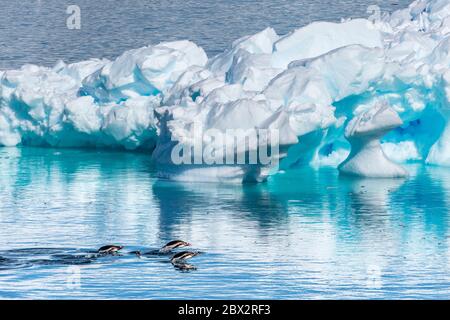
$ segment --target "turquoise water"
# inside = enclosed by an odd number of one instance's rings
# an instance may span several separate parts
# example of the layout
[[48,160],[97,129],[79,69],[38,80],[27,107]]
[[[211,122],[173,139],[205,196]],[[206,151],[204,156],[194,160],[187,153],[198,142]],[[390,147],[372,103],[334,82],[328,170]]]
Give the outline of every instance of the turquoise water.
[[[155,179],[148,154],[103,151],[31,148],[1,148],[0,154],[0,298],[9,298],[240,298],[289,298],[450,298],[450,246],[449,219],[450,169],[408,164],[411,177],[405,180],[366,180],[341,178],[334,169],[297,169],[272,177],[268,183],[256,185],[180,184]],[[168,256],[150,256],[139,258],[127,252],[135,250],[152,250],[177,237],[189,241],[203,254],[190,260],[197,270],[182,272],[170,265]],[[109,242],[125,245],[123,255],[93,258],[91,252]]]

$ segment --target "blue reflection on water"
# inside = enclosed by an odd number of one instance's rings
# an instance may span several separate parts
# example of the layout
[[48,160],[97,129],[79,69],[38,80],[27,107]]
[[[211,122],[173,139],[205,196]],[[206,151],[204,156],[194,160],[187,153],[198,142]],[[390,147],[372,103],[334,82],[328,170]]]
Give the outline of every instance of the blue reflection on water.
[[[0,155],[0,298],[313,298],[449,298],[449,213],[450,169],[408,164],[411,177],[405,180],[384,180],[352,179],[340,177],[335,169],[297,169],[272,177],[268,183],[255,185],[183,184],[155,180],[147,154],[84,150],[64,150],[29,148],[2,148]],[[169,256],[147,256],[139,258],[128,252],[136,250],[152,250],[177,237],[188,241],[204,254],[189,260],[198,270],[182,273],[169,263]],[[92,251],[109,242],[126,245],[121,256],[92,257]],[[78,271],[80,283],[70,284]]]

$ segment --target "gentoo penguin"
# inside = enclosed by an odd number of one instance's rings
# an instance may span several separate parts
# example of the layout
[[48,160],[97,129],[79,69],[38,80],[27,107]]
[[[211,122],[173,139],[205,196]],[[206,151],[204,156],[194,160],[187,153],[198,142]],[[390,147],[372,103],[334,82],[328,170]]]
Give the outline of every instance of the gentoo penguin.
[[173,249],[178,248],[184,247],[191,246],[191,244],[187,242],[180,240],[174,240],[169,242],[160,249],[159,251],[163,253],[166,252],[172,251]]
[[123,246],[113,245],[105,245],[98,249],[98,253],[101,254],[114,254],[123,249]]
[[200,252],[183,251],[178,253],[177,253],[174,255],[172,257],[170,261],[174,264],[176,263],[183,262],[200,254],[198,253]]

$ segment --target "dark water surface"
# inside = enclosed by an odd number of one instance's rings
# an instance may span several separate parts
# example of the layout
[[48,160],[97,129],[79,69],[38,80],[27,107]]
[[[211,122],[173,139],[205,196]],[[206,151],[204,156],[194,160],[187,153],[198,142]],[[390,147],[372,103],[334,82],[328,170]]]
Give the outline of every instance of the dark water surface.
[[[355,17],[368,17],[367,9],[369,5],[378,5],[383,12],[390,12],[407,6],[412,0],[245,0],[115,0],[28,0],[24,1],[8,0],[0,0],[0,69],[15,69],[26,63],[32,63],[52,66],[59,58],[69,63],[92,58],[113,58],[130,49],[165,41],[188,39],[203,47],[209,56],[220,53],[239,37],[255,33],[267,27],[272,27],[280,34],[285,34],[308,23],[321,20],[338,21],[342,18]],[[69,30],[66,25],[66,21],[69,16],[66,12],[67,6],[76,4],[81,8],[81,30]]]

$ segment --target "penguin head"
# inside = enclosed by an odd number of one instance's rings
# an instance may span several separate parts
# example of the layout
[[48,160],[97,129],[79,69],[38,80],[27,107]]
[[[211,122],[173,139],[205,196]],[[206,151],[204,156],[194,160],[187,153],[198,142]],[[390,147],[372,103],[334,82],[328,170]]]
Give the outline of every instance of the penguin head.
[[182,245],[180,245],[186,247],[191,246],[191,243],[183,241],[182,240]]

